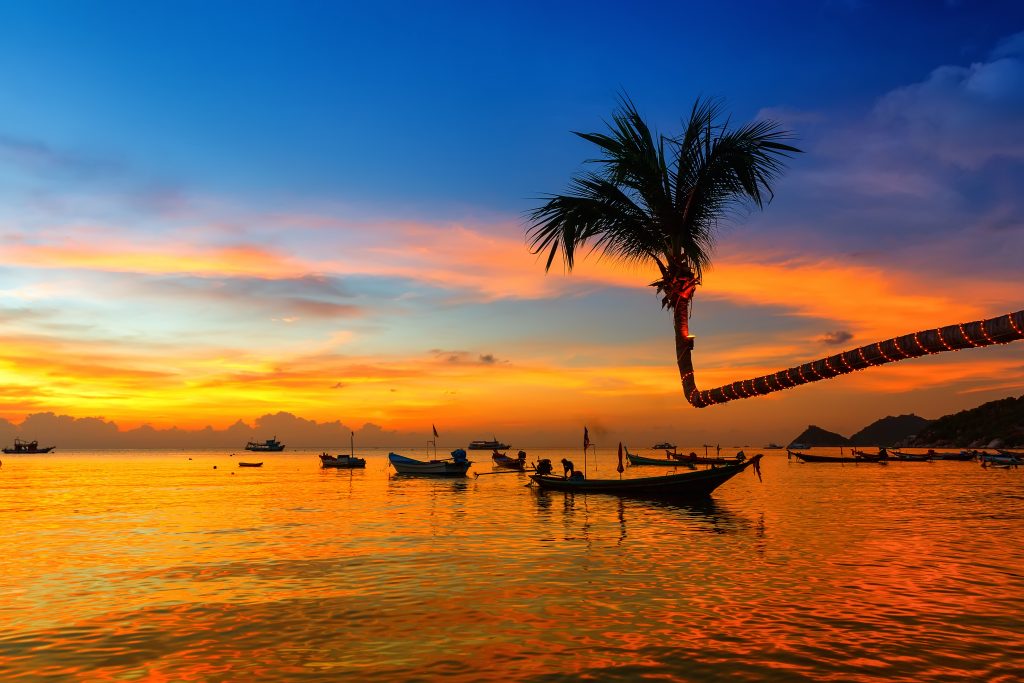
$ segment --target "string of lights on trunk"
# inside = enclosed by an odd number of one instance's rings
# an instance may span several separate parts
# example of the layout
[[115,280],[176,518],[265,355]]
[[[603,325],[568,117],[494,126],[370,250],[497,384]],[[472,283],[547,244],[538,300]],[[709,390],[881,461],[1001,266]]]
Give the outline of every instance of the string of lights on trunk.
[[[734,400],[758,396],[884,364],[927,355],[1013,342],[1024,338],[1024,310],[993,318],[916,332],[878,342],[774,373],[705,390],[698,390],[692,370],[682,376],[684,394],[691,405],[701,408]],[[684,340],[692,350],[693,337]]]

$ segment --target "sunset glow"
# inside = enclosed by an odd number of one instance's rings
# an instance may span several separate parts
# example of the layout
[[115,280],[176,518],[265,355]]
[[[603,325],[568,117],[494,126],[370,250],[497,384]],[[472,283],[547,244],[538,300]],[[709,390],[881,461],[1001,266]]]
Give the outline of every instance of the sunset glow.
[[[778,429],[770,435],[736,425],[732,409],[695,415],[683,399],[675,367],[670,320],[649,285],[658,272],[590,255],[570,275],[551,269],[525,246],[523,214],[543,192],[559,191],[584,155],[568,129],[596,129],[615,94],[609,91],[594,110],[563,101],[564,118],[537,133],[547,153],[515,162],[515,179],[500,189],[461,165],[433,174],[428,194],[411,187],[431,171],[394,173],[405,194],[397,200],[383,184],[369,191],[347,169],[353,158],[325,159],[306,149],[296,178],[273,162],[286,153],[275,145],[251,146],[246,170],[228,158],[160,163],[162,143],[111,126],[93,141],[18,109],[0,129],[0,215],[1,417],[15,425],[37,411],[106,419],[123,427],[219,428],[283,411],[307,419],[420,434],[434,421],[460,436],[543,426],[544,437],[563,442],[583,418],[615,424],[644,440],[666,430],[729,431],[738,439],[782,438],[811,421],[847,431],[876,416],[849,404],[887,406],[934,416],[1024,389],[1021,348],[982,349],[953,359],[931,358],[798,389],[749,408]],[[739,118],[774,117],[797,134],[806,153],[793,161],[766,211],[738,217],[724,228],[713,265],[696,294],[692,324],[700,385],[708,387],[785,368],[846,348],[919,329],[997,315],[1022,306],[1019,264],[1011,255],[1024,250],[1021,200],[1005,174],[1021,174],[1017,129],[1003,147],[976,147],[962,160],[952,157],[953,141],[969,142],[974,129],[957,129],[957,106],[975,107],[973,84],[938,80],[938,70],[969,67],[990,80],[1024,72],[1019,37],[996,36],[967,61],[951,53],[893,81],[858,90],[856,107],[841,106],[826,92],[815,105],[786,89],[756,96],[728,83],[715,83]],[[668,130],[704,87],[669,93],[637,86],[631,93]],[[942,88],[948,113],[942,148],[932,148],[913,114]],[[1016,103],[996,89],[985,112],[989,122],[1017,120]],[[333,145],[350,139],[348,129],[320,124],[315,135]],[[150,114],[159,101],[118,91],[119,100]],[[478,152],[473,161],[492,167],[524,138],[506,148]],[[175,129],[182,141],[204,137],[197,118]],[[259,118],[242,123],[238,139],[253,140]],[[838,393],[847,398],[834,408],[824,399]],[[963,190],[967,182],[988,187],[985,193]],[[326,169],[318,182],[305,167]]]

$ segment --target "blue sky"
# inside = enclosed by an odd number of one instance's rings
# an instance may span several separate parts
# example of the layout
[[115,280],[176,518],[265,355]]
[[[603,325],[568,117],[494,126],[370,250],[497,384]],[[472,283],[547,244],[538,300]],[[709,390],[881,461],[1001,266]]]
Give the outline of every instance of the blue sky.
[[[435,362],[477,363],[474,372],[506,372],[500,389],[519,404],[535,385],[515,377],[559,376],[573,411],[560,418],[615,420],[625,402],[692,416],[677,393],[669,322],[646,285],[649,277],[587,265],[570,278],[544,274],[523,247],[522,216],[544,193],[561,191],[592,150],[569,131],[600,130],[623,90],[661,131],[672,133],[697,96],[721,97],[737,121],[770,116],[794,131],[806,153],[793,160],[770,209],[726,226],[716,268],[697,297],[698,364],[724,380],[818,357],[826,332],[846,331],[857,341],[1021,308],[1020,259],[1024,238],[1024,5],[1017,3],[900,2],[548,3],[0,2],[0,250],[0,317],[9,348],[4,379],[18,387],[0,410],[10,420],[43,408],[121,420],[226,424],[280,407],[318,419],[328,398],[312,390],[291,404],[293,373],[320,377],[326,389],[355,374],[368,386],[391,376],[404,378],[391,394],[417,392],[417,401],[363,413],[358,406],[391,397],[351,392],[346,419],[407,425],[445,411],[497,423],[511,408],[497,399],[452,402],[457,382],[486,384],[486,374],[427,382]],[[785,415],[795,428],[824,395],[841,403],[817,421],[858,429],[871,411],[940,413],[1024,389],[1021,352],[1009,347],[977,353],[978,367],[939,384],[921,378],[967,358],[912,361],[911,370],[879,371],[878,380],[850,379],[701,419],[720,429],[741,414]],[[223,396],[195,406],[184,398],[137,401],[152,371],[168,397],[221,379],[273,386],[280,393],[226,407]],[[611,373],[629,384],[608,389]]]

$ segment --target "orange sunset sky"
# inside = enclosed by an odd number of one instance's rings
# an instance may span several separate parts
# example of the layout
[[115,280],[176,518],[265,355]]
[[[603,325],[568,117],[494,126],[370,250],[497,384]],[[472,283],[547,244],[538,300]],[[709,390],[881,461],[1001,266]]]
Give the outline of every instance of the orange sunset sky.
[[[914,412],[931,418],[1024,391],[1024,343],[906,361],[772,395],[699,410],[688,407],[679,388],[670,318],[648,284],[656,273],[589,257],[570,275],[545,270],[525,245],[523,216],[546,192],[560,192],[591,151],[570,130],[601,130],[622,86],[658,129],[672,134],[698,94],[722,96],[736,120],[773,118],[794,132],[806,153],[792,160],[770,207],[724,223],[714,265],[696,296],[692,323],[698,384],[707,389],[911,331],[998,315],[1024,307],[1021,256],[1024,252],[1024,99],[1024,33],[975,31],[961,40],[927,34],[918,48],[856,57],[858,44],[802,35],[786,47],[702,45],[667,63],[654,46],[611,61],[597,35],[577,36],[567,46],[519,41],[482,13],[464,16],[481,35],[440,23],[413,41],[359,39],[358,22],[331,35],[258,16],[229,44],[200,35],[186,22],[168,27],[177,40],[146,45],[163,20],[156,11],[142,28],[102,22],[48,26],[8,8],[5,24],[25,29],[0,47],[10,105],[0,119],[0,411],[10,433],[50,442],[61,434],[23,433],[16,426],[35,413],[102,418],[122,428],[220,428],[280,412],[358,430],[369,422],[403,443],[426,441],[433,423],[451,443],[494,435],[517,444],[575,444],[585,424],[600,442],[758,443],[791,439],[810,422],[847,435],[884,415]],[[654,79],[640,67],[660,63]]]

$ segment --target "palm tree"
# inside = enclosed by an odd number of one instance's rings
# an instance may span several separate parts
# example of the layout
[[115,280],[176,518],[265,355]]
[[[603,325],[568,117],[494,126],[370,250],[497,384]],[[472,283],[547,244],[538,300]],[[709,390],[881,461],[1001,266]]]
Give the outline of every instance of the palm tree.
[[533,253],[547,253],[546,272],[560,255],[567,272],[573,270],[577,249],[587,249],[630,263],[655,262],[662,277],[652,283],[673,315],[677,360],[685,399],[697,407],[763,394],[879,364],[937,352],[1024,339],[1024,312],[899,337],[769,375],[703,391],[697,389],[692,361],[693,337],[688,333],[692,299],[705,270],[709,269],[720,222],[753,207],[760,209],[773,197],[772,184],[784,169],[784,160],[802,151],[786,143],[793,136],[772,121],[759,121],[733,128],[721,120],[721,106],[714,101],[697,99],[679,138],[654,134],[628,98],[623,96],[606,133],[575,133],[599,148],[598,171],[582,173],[571,179],[569,195],[551,195],[543,205],[530,213],[527,237]]

